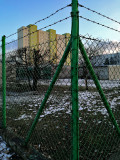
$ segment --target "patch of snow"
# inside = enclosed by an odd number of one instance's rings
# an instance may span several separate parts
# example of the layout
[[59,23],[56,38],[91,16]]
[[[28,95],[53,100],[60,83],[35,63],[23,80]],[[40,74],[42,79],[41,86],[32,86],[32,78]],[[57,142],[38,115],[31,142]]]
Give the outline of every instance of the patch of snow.
[[[105,89],[110,88],[111,89],[113,87],[118,87],[119,85],[119,81],[115,80],[112,81],[108,80],[99,80],[101,87]],[[55,85],[66,86],[70,86],[71,84],[71,79],[58,79],[55,84]],[[96,88],[96,87],[93,80],[89,79],[86,81],[88,81],[88,85],[89,87],[93,87]],[[78,85],[84,87],[85,87],[85,80],[83,79],[79,79],[78,81]],[[51,81],[51,80],[46,81],[44,80],[40,80],[38,83],[45,85],[49,85]]]
[[10,149],[11,148],[7,147],[6,142],[5,143],[0,135],[0,159],[3,160],[8,160],[14,153],[9,154]]
[[14,120],[19,120],[23,119],[32,118],[32,117],[33,116],[24,114],[22,115],[16,119]]

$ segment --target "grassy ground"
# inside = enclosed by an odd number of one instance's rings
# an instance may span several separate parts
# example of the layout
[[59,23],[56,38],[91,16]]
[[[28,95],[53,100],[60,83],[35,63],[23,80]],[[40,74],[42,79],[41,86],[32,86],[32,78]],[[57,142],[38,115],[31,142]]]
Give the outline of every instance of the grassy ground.
[[[111,155],[119,149],[120,140],[118,135],[115,129],[110,120],[106,110],[104,106],[96,89],[92,87],[86,92],[84,87],[79,87],[79,131],[80,139],[79,137],[80,147],[80,160],[108,160]],[[33,134],[31,138],[30,142],[35,148],[41,152],[47,157],[56,160],[62,159],[66,160],[70,159],[71,149],[72,148],[71,143],[71,103],[70,86],[59,87],[61,86],[56,86],[53,91],[48,101],[45,106],[45,109],[41,116]],[[12,128],[12,130],[22,137],[25,138],[30,127],[37,112],[43,98],[46,90],[49,86],[43,85],[39,87],[38,91],[34,92],[27,91],[25,86],[18,86],[17,90],[14,90],[7,92],[7,125]],[[119,88],[110,88],[104,91],[110,104],[113,112],[117,121],[120,125],[120,120],[119,115],[120,111],[119,107],[120,105]]]

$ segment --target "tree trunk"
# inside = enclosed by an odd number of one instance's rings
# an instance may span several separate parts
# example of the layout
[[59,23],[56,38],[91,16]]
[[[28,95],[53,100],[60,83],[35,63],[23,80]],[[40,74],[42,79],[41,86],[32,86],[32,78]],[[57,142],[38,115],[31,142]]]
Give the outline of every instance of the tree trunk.
[[33,91],[36,91],[37,89],[38,73],[38,57],[39,51],[34,50],[34,56],[33,54],[34,58],[34,65],[33,78]]
[[30,81],[30,76],[32,75],[30,75],[28,67],[26,67],[27,73],[27,77],[30,90],[32,90],[32,87]]
[[33,77],[33,91],[36,91],[37,89],[37,80],[38,82],[37,75],[37,68],[38,67],[34,66]]
[[88,76],[86,74],[85,79],[85,89],[88,90],[88,82],[87,79],[88,81]]
[[32,90],[32,87],[30,81],[30,75],[31,77],[29,70],[29,68],[27,60],[27,50],[25,48],[25,61],[26,65],[25,66],[27,73],[27,77],[30,90]]

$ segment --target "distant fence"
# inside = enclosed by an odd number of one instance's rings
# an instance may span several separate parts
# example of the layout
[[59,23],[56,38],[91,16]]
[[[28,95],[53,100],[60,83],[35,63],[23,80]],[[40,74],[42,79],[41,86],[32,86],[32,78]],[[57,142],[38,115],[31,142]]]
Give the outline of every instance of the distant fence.
[[[51,66],[46,66],[48,67],[44,66],[39,66],[37,69],[37,73],[38,79],[51,79]],[[24,67],[20,67],[16,68],[16,80],[27,80],[27,72],[25,67],[23,66]],[[30,79],[33,79],[33,76],[32,76],[34,73],[34,68],[32,67],[28,67],[28,72],[30,76]]]

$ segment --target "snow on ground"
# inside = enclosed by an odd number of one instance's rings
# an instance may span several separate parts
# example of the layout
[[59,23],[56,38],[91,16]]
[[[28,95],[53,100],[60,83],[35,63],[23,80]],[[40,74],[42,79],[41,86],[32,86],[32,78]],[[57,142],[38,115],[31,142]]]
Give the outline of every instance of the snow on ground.
[[[6,96],[7,104],[7,108],[11,109],[10,108],[11,106],[18,107],[15,109],[21,110],[21,107],[23,107],[22,110],[22,114],[14,120],[29,119],[31,119],[33,113],[35,116],[39,108],[44,97],[44,95],[39,95],[39,93],[35,94],[32,93],[34,92],[26,92],[24,93],[9,93],[7,97]],[[63,93],[59,95],[59,93],[55,93],[51,94],[46,104],[46,106],[44,112],[41,116],[41,118],[45,117],[47,115],[53,114],[57,112],[65,111],[65,113],[70,114],[71,112],[71,98],[70,91],[66,92]],[[107,114],[107,110],[105,108],[97,91],[80,91],[79,94],[79,109],[80,111],[86,109],[87,109],[88,112],[91,111],[95,114],[97,113],[95,112],[101,112],[101,114],[105,115]],[[108,91],[107,95],[107,99],[110,104],[111,108],[113,108],[120,104],[120,96],[117,95],[119,94],[117,90],[113,90],[111,95]],[[28,114],[24,109],[25,106],[29,112]]]
[[11,148],[7,147],[6,142],[5,143],[0,135],[0,160],[7,160],[11,157],[13,157],[11,156],[15,153],[9,153],[10,149]]
[[[33,92],[32,91],[30,92],[19,93],[15,92],[8,92],[7,95],[6,100],[7,108],[12,110],[13,106],[16,107],[16,110],[21,110],[21,107],[23,107],[21,113],[15,120],[30,119],[32,118],[32,115],[36,115],[38,108],[39,108],[44,97],[44,95],[43,93]],[[46,104],[46,107],[42,115],[41,114],[41,118],[45,117],[47,115],[53,114],[57,112],[65,111],[66,114],[70,114],[71,112],[71,95],[70,91],[63,91],[65,92],[59,94],[59,90],[57,93],[57,91],[53,93],[52,93],[49,98]],[[89,91],[80,91],[79,94],[79,109],[80,111],[86,109],[87,109],[88,112],[92,111],[93,114],[97,114],[97,112],[101,112],[101,114],[105,115],[107,114],[107,110],[105,108],[97,91],[91,91],[87,90]],[[107,99],[110,104],[111,108],[115,108],[119,103],[120,105],[120,96],[117,95],[119,95],[118,90],[113,89],[112,94],[108,92],[107,95]],[[105,88],[109,87],[108,88],[112,89],[112,87],[117,87],[119,86],[119,82],[117,81],[100,81],[104,89]],[[69,79],[60,79],[55,83],[58,85],[69,85],[71,84],[71,80]],[[88,85],[91,86],[95,86],[92,80],[88,80]],[[79,85],[85,86],[84,85],[84,80],[79,79]],[[49,81],[41,81],[42,84],[47,84],[48,86]],[[29,112],[27,113],[24,109],[25,106]],[[2,101],[0,96],[0,104],[2,104]]]
[[[113,87],[119,87],[120,85],[120,81],[116,80],[111,80],[113,81],[107,80],[99,80],[101,87],[105,89]],[[58,79],[55,84],[55,85],[70,86],[71,84],[71,79]],[[90,87],[94,87],[95,89],[95,85],[93,80],[89,79],[87,80],[88,82],[88,86]],[[78,81],[78,85],[84,87],[85,85],[85,80],[83,79],[79,79]],[[45,80],[47,81],[43,80],[40,80],[39,83],[45,85],[46,85],[50,84],[51,80]]]
[[[21,106],[27,107],[27,111],[29,111],[29,113],[23,110],[22,113],[24,113],[14,120],[28,119],[32,118],[32,116],[28,114],[32,113],[36,114],[39,108],[44,97],[44,95],[38,95],[30,94],[32,95],[26,93],[22,94],[21,93],[17,94],[13,96],[13,93],[9,93],[9,96],[6,97],[7,108],[10,109],[10,106],[18,107],[15,109],[20,110],[21,108]],[[67,92],[64,97],[64,95],[60,96],[56,95],[50,95],[49,99],[48,100],[46,105],[50,107],[46,107],[43,114],[42,113],[41,118],[45,117],[47,115],[53,114],[57,112],[65,110],[65,113],[69,114],[70,112],[70,95],[67,95]]]
[[[39,108],[44,97],[43,93],[39,94],[40,93],[30,92],[19,93],[11,92],[7,92],[6,102],[7,106],[7,109],[12,109],[12,108],[19,109],[21,113],[19,116],[14,119],[15,121],[25,119],[29,119],[28,120],[33,118],[33,115],[37,115],[36,114]],[[40,120],[46,116],[49,115],[62,112],[64,111],[67,115],[71,113],[71,95],[70,91],[63,91],[65,92],[59,94],[59,91],[51,94],[46,104],[45,109],[42,115],[41,116]],[[79,110],[80,112],[86,110],[86,114],[87,112],[91,114],[96,115],[100,113],[105,116],[107,115],[107,111],[105,108],[97,91],[91,91],[87,90],[89,91],[79,91]],[[120,95],[118,90],[113,89],[113,91],[107,93],[107,95],[106,95],[112,109],[114,109],[119,105],[120,105]],[[0,136],[0,159],[2,160],[6,160],[8,159],[13,155],[8,153],[10,149],[6,146],[6,144],[2,139]],[[119,82],[117,81],[112,81],[114,82],[108,81],[100,81],[100,84],[101,82],[103,88],[107,88],[111,89],[115,87],[119,87]],[[63,80],[59,80],[55,83],[58,85],[66,85],[70,86],[72,84],[71,83],[70,79],[65,79]],[[88,80],[88,85],[91,86],[95,87],[95,86],[92,80]],[[79,86],[85,86],[84,80],[79,80]],[[48,86],[49,81],[43,81],[42,84],[47,84]],[[2,106],[2,98],[0,95],[0,106]],[[80,117],[79,120],[82,120],[82,117]],[[26,107],[26,110],[23,108]],[[57,114],[56,117],[58,116]]]

